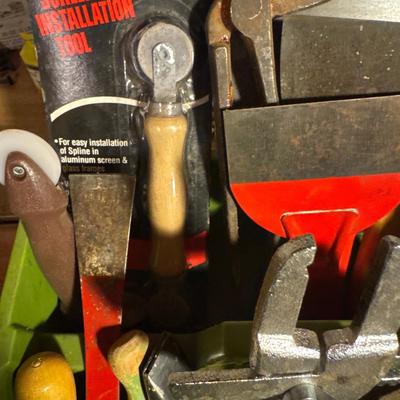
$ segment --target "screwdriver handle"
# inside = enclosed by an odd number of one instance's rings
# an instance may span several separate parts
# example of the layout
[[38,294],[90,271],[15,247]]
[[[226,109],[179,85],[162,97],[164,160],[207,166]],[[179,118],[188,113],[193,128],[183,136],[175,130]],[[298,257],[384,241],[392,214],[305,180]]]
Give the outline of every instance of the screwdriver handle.
[[184,272],[186,265],[184,249],[184,230],[186,210],[186,192],[183,160],[185,141],[188,128],[187,118],[183,115],[173,116],[157,116],[149,114],[145,119],[144,128],[149,148],[149,166],[148,199],[149,215],[152,228],[153,244],[151,267],[154,274],[159,277],[164,278],[176,277]]
[[76,389],[72,371],[66,360],[61,355],[51,352],[44,352],[35,355],[27,359],[18,370],[15,381],[15,400],[53,400],[57,399],[68,400],[77,400]]

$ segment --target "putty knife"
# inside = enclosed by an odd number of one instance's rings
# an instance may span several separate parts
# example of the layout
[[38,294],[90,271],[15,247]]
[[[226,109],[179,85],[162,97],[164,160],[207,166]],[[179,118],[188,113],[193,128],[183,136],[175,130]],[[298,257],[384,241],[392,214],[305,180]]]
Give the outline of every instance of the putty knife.
[[122,304],[133,199],[135,183],[135,178],[127,175],[105,174],[101,175],[73,175],[69,176],[76,240],[77,252],[81,285],[84,325],[85,353],[86,388],[86,400],[119,400],[119,383],[112,371],[107,361],[107,352],[120,335],[120,328],[122,317]]

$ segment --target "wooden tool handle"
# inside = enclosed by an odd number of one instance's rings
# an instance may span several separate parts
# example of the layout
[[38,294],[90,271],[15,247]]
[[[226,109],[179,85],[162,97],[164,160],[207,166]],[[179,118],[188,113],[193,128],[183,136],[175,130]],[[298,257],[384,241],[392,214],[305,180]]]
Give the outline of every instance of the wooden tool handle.
[[145,134],[147,138],[149,147],[149,172],[148,195],[149,213],[153,235],[152,270],[157,276],[165,278],[179,276],[185,269],[186,263],[184,251],[184,229],[186,209],[186,193],[183,160],[185,140],[188,126],[186,116],[162,117],[149,115],[145,120]]
[[17,373],[15,383],[15,396],[16,400],[53,400],[57,399],[62,400],[77,400],[76,391],[74,379],[72,371],[70,367],[62,356],[56,353],[48,352],[44,352],[35,355],[29,358],[22,364]]
[[149,344],[149,339],[147,334],[141,331],[133,330],[120,337],[113,345],[108,352],[108,360],[113,371],[116,376],[124,386],[127,392],[128,400],[146,400],[142,389],[139,368],[146,354]]

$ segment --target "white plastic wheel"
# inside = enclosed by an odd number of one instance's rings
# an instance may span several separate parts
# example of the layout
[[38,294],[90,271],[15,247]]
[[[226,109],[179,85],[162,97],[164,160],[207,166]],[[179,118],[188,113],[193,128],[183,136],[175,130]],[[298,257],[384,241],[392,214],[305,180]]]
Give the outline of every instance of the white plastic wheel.
[[58,156],[54,149],[44,140],[38,136],[28,131],[15,129],[9,129],[7,130],[0,131],[0,184],[5,184],[5,170],[7,157],[12,152],[20,152],[25,154],[33,160],[48,176],[55,185],[58,183],[61,173],[61,164]]

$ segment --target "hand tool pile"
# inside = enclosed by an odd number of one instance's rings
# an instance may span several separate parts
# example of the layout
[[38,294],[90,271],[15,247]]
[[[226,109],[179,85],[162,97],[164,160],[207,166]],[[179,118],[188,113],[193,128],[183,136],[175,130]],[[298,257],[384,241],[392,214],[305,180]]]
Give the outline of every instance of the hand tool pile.
[[[0,131],[0,183],[5,186],[12,212],[21,219],[40,269],[59,299],[59,306],[40,330],[60,325],[73,334],[83,329],[84,384],[77,378],[77,389],[65,358],[42,347],[39,355],[27,347],[14,381],[16,400],[55,399],[130,400],[229,399],[337,400],[384,399],[386,395],[400,399],[400,360],[398,331],[400,327],[400,244],[397,208],[400,202],[399,130],[400,126],[400,48],[397,38],[400,31],[400,3],[389,1],[399,17],[373,18],[374,3],[363,7],[335,0],[196,0],[184,7],[179,1],[159,10],[138,2],[134,29],[125,20],[114,36],[121,39],[123,74],[135,111],[114,111],[111,117],[128,118],[141,140],[127,139],[129,167],[88,171],[84,161],[86,141],[94,145],[92,125],[76,140],[66,139],[54,132],[57,126],[66,129],[66,119],[52,126],[56,150],[30,132],[15,130]],[[209,213],[208,244],[199,250],[209,256],[204,266],[190,265],[188,222],[202,208],[192,194],[199,168],[207,172],[207,155],[198,166],[193,155],[193,136],[203,128],[209,108],[202,109],[203,60],[210,68],[212,113],[215,135],[212,153],[217,160],[209,172],[210,195],[218,199],[218,210]],[[139,250],[137,232],[147,232],[151,250],[144,269],[135,271],[130,264]],[[83,164],[77,169],[62,157],[70,144],[82,155],[72,162]],[[258,256],[260,278],[245,279],[253,272]],[[88,97],[76,108],[97,105]],[[244,297],[250,315],[239,313]],[[271,257],[264,256],[268,234]],[[123,144],[126,132],[113,140]],[[252,323],[237,322],[244,316]]]

